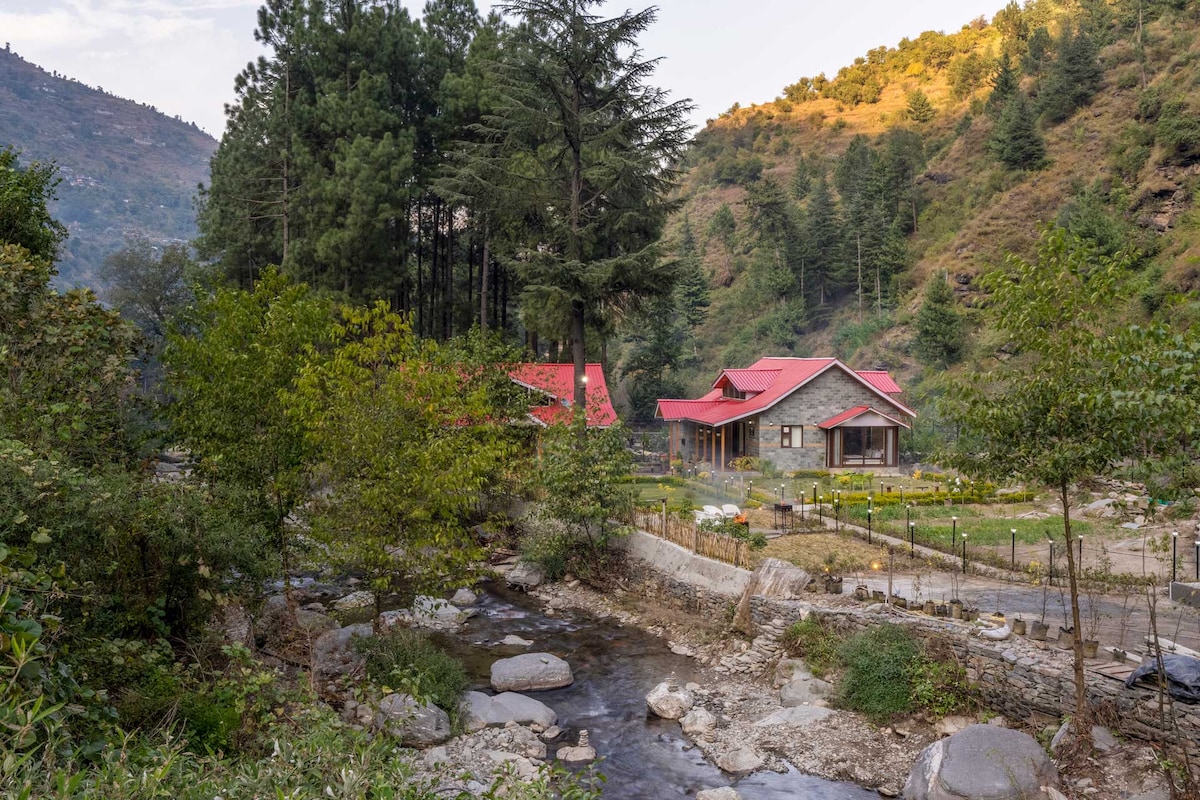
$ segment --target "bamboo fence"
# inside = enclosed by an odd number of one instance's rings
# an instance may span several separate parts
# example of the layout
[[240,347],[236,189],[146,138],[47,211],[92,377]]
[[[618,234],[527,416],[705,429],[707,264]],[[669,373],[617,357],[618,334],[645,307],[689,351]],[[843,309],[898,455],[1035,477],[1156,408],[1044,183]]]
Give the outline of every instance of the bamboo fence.
[[636,510],[633,515],[633,524],[641,530],[682,547],[696,554],[738,567],[749,568],[750,564],[748,542],[722,533],[701,530],[694,520],[687,520],[675,515]]

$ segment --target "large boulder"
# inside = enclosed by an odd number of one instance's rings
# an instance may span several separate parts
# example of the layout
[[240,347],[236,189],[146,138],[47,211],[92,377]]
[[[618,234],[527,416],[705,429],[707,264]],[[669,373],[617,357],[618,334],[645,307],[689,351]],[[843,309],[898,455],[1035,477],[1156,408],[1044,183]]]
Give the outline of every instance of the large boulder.
[[506,581],[509,586],[527,591],[538,586],[545,581],[545,573],[543,568],[538,564],[526,561],[519,561],[507,572]]
[[802,598],[811,578],[810,574],[791,563],[773,558],[765,558],[757,565],[739,602],[735,616],[735,627],[747,633],[754,633],[754,626],[751,617],[751,601],[755,596],[769,599],[786,600]]
[[653,688],[646,696],[646,701],[650,711],[660,718],[672,720],[680,719],[691,710],[695,702],[693,693],[685,688],[678,687],[671,681],[664,681]]
[[512,692],[507,692],[493,696],[474,691],[464,693],[461,709],[464,726],[470,733],[491,726],[505,726],[512,722],[522,725],[536,724],[548,729],[557,722],[557,714],[546,705],[530,697]]
[[990,725],[976,724],[930,745],[920,754],[909,775],[902,794],[904,800],[1033,800],[1047,797],[1042,787],[1058,787],[1057,770],[1044,750],[1032,736],[1015,730]]
[[750,747],[744,747],[722,754],[717,760],[717,766],[725,772],[738,775],[749,773],[761,768],[765,763],[761,756]]
[[428,747],[447,741],[451,735],[451,727],[449,718],[445,711],[431,703],[421,704],[407,694],[389,694],[382,699],[374,716],[373,726],[376,731],[384,732],[398,739],[404,745],[414,747]]
[[491,686],[497,691],[536,691],[554,689],[570,685],[573,681],[573,676],[570,666],[563,660],[549,653],[528,653],[512,657],[498,660],[491,665]]
[[475,592],[467,588],[460,588],[455,592],[450,601],[453,605],[460,607],[469,606],[475,606],[478,602],[478,597]]
[[717,723],[717,717],[703,707],[694,707],[680,719],[681,728],[685,734],[695,737],[703,737],[715,730]]
[[318,684],[346,675],[358,672],[362,667],[363,659],[352,646],[353,639],[373,636],[372,624],[366,623],[348,626],[329,631],[321,635],[313,645],[312,656],[314,676]]
[[822,705],[831,692],[830,684],[807,673],[796,673],[798,677],[780,688],[780,704],[786,708],[808,705]]

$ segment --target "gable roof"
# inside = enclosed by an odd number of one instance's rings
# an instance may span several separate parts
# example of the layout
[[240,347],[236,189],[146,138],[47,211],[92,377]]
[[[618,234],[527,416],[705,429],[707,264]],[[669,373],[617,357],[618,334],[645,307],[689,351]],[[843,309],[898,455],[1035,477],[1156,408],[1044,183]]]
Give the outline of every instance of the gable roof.
[[[529,416],[536,423],[542,426],[570,422],[574,390],[574,368],[572,364],[546,363],[521,363],[509,366],[508,375],[513,382],[525,388],[549,398],[552,402],[545,405],[532,405],[529,410]],[[608,427],[616,423],[618,419],[609,394],[601,364],[585,364],[585,374],[587,378],[585,419],[588,427]]]
[[893,416],[879,411],[869,406],[861,405],[850,409],[819,423],[817,427],[828,430],[839,426],[868,414],[872,414],[905,428],[912,428],[908,423]]
[[[831,369],[839,369],[870,391],[909,416],[915,417],[916,413],[897,399],[900,388],[885,372],[873,371],[857,373],[835,358],[788,358],[764,357],[747,369],[725,369],[714,383],[714,389],[699,400],[659,399],[657,415],[666,420],[687,420],[710,425],[721,425],[766,411],[798,389]],[[756,391],[753,387],[763,387],[744,399],[724,397],[721,390],[727,385],[744,392]]]

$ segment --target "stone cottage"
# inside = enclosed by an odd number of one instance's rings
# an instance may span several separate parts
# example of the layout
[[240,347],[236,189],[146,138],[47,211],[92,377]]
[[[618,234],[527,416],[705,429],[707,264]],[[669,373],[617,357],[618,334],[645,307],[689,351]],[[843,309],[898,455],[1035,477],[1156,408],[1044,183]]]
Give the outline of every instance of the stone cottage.
[[765,357],[746,369],[723,369],[710,392],[695,400],[659,399],[656,414],[669,423],[669,457],[691,463],[704,463],[718,471],[726,470],[734,459],[746,456],[767,459],[783,472],[808,469],[892,471],[898,469],[898,438],[900,428],[910,428],[916,413],[900,400],[901,389],[886,371],[854,371],[836,358],[785,358]]

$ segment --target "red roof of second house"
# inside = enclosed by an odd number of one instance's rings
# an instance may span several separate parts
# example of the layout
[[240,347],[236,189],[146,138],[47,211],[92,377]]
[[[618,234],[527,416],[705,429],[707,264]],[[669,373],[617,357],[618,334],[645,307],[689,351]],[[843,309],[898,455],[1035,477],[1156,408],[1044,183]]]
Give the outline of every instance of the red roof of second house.
[[[699,400],[662,399],[658,400],[658,415],[665,420],[688,420],[707,425],[723,425],[765,411],[811,380],[832,368],[839,369],[859,381],[867,388],[912,417],[916,414],[896,398],[901,388],[885,373],[877,372],[857,373],[835,358],[786,358],[764,357],[749,368],[723,371],[714,383],[714,389]],[[754,393],[744,399],[724,397],[720,390],[727,384],[742,392]]]
[[[574,394],[574,368],[572,364],[547,363],[522,363],[511,366],[508,371],[510,378],[517,384],[551,398],[553,402],[549,404],[531,406],[529,410],[530,418],[542,425],[570,422],[571,416],[570,409]],[[589,427],[609,427],[618,421],[608,390],[601,364],[585,364],[585,374],[587,378],[586,399],[586,422]]]

